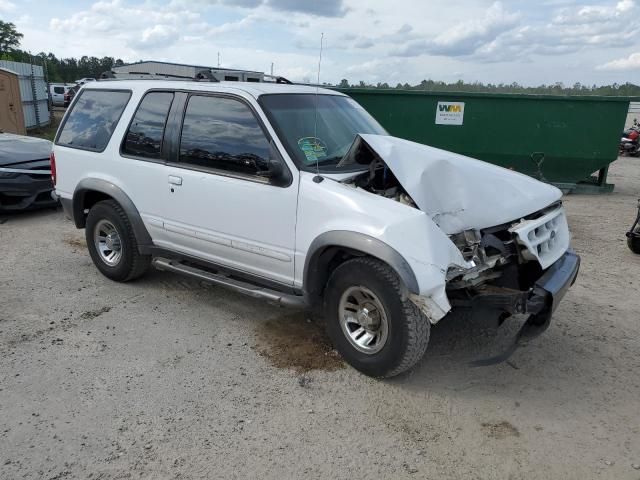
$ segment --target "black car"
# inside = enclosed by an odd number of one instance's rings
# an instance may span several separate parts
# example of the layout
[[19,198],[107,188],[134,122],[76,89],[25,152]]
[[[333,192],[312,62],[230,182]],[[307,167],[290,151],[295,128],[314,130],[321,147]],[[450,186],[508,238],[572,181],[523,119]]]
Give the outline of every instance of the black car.
[[7,133],[0,133],[0,211],[19,210],[42,207],[49,207],[57,205],[57,200],[53,199],[51,193],[53,189],[49,156],[52,148],[52,142],[43,139]]

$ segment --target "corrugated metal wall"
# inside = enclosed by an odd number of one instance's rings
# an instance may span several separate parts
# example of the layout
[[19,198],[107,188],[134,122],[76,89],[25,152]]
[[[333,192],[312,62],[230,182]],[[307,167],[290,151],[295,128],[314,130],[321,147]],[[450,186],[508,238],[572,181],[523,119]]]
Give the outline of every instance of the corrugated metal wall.
[[18,74],[22,105],[24,115],[25,125],[27,129],[48,126],[50,122],[50,117],[47,86],[43,67],[26,63],[1,60],[0,67],[14,72]]

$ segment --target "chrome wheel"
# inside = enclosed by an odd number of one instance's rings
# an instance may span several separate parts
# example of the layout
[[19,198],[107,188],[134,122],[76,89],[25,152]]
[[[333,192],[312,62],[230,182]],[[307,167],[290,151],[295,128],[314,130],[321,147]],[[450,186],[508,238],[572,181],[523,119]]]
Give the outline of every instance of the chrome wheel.
[[386,313],[382,304],[375,294],[364,286],[354,286],[347,289],[341,296],[338,313],[342,331],[354,348],[365,354],[374,354],[380,351],[385,345],[388,335],[389,327]]
[[101,259],[107,266],[114,267],[119,263],[122,257],[123,248],[119,232],[110,221],[103,219],[96,224],[94,231],[94,243]]

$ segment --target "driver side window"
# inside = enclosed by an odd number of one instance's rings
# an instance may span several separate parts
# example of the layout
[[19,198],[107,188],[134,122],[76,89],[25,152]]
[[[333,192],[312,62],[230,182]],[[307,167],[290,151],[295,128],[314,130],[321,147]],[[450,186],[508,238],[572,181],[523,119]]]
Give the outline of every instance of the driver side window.
[[250,175],[258,175],[269,170],[270,150],[270,143],[250,108],[240,101],[228,98],[198,95],[193,95],[189,98],[184,118],[180,142],[179,160],[180,164]]

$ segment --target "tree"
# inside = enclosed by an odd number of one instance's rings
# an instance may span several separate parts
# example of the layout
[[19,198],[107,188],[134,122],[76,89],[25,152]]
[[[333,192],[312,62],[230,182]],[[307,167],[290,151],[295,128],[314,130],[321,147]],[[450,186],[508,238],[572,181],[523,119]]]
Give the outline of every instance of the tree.
[[23,38],[23,34],[17,32],[15,25],[13,23],[7,22],[0,20],[0,55],[9,53],[13,51],[18,48],[20,44],[20,40]]
[[349,88],[349,83],[347,79],[342,79],[339,85],[339,87],[344,88]]

